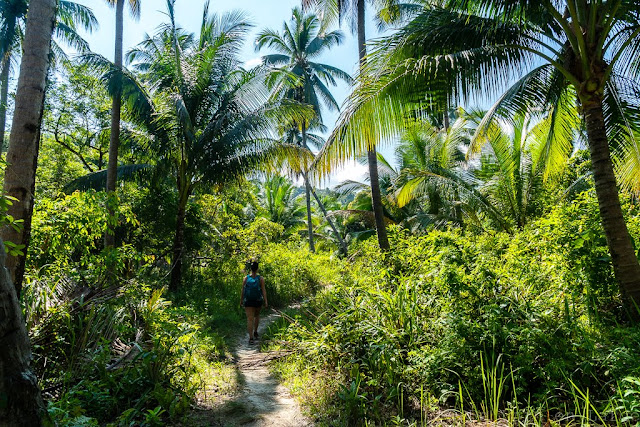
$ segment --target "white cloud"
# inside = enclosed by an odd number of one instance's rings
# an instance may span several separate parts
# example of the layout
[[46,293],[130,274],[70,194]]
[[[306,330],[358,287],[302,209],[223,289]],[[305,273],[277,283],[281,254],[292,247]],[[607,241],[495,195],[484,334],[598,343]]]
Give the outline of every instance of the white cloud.
[[[323,179],[319,181],[315,181],[313,184],[315,188],[332,188],[341,183],[348,180],[366,183],[368,176],[368,167],[355,161],[351,161],[331,174],[327,179]],[[304,179],[300,176],[296,177],[291,174],[289,170],[285,168],[280,171],[280,175],[285,176],[292,180],[294,185],[300,187],[304,187]]]
[[355,161],[353,161],[348,163],[343,167],[339,169],[332,173],[326,185],[322,185],[322,187],[333,187],[343,182],[348,180],[361,182],[365,182],[365,180],[368,175],[368,167]]
[[243,68],[248,69],[250,69],[262,63],[262,57],[257,57],[250,59],[243,64]]

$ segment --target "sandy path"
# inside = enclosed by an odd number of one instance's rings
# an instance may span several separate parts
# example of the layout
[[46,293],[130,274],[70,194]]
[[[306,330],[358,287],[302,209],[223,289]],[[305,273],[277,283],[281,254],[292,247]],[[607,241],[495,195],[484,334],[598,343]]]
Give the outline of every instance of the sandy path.
[[[259,342],[252,345],[248,345],[248,337],[245,331],[236,341],[235,353],[236,357],[235,361],[241,385],[240,393],[218,408],[200,408],[199,414],[192,418],[193,425],[206,426],[289,427],[297,427],[312,426],[313,424],[301,414],[299,406],[285,387],[280,384],[269,372],[267,365],[268,361],[273,359],[276,355],[268,353],[261,353]],[[277,314],[271,314],[261,320],[259,331],[260,337],[264,332],[265,328],[276,319]]]

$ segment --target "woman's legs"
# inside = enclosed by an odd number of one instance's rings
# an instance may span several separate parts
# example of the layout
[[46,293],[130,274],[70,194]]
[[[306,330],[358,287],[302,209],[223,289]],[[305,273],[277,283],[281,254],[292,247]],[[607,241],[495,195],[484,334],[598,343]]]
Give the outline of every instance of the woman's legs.
[[247,316],[247,331],[249,335],[249,339],[253,341],[254,335],[253,336],[254,327],[254,323],[257,321],[254,319],[255,307],[245,307],[245,311]]
[[260,318],[260,313],[261,307],[255,307],[254,318],[254,324],[253,333],[255,337],[256,332],[257,334]]

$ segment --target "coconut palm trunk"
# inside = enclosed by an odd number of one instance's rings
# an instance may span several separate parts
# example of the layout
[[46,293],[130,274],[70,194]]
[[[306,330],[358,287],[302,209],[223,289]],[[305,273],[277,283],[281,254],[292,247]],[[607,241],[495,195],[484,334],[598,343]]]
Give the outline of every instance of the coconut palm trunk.
[[[118,154],[120,135],[121,111],[121,95],[120,84],[116,83],[116,92],[112,99],[110,140],[109,149],[109,157],[107,169],[106,191],[109,193],[107,210],[110,218],[114,218],[116,214],[115,204],[117,204],[115,196],[118,162]],[[117,69],[121,70],[123,66],[123,34],[124,6],[125,0],[117,0],[116,7],[116,22],[115,51],[114,64]],[[115,247],[115,221],[109,221],[107,231],[105,234],[105,247]]]
[[[50,45],[52,36],[56,6],[56,0],[31,0],[25,32],[24,49],[16,95],[16,104],[8,155],[9,164],[5,171],[4,192],[19,199],[7,212],[16,219],[24,220],[24,228],[18,232],[10,228],[1,233],[26,247],[22,251],[27,252],[33,201],[33,193],[46,81],[49,64]],[[24,267],[24,255],[18,259],[11,257],[13,262],[5,267],[5,246],[0,244],[0,339],[0,426],[40,426],[47,415],[45,406],[38,388],[37,379],[30,368],[30,345],[18,300],[20,286],[14,287],[10,278],[20,264]]]
[[[306,172],[304,175],[306,203],[308,232],[309,248],[310,252],[315,253],[315,248],[313,236],[313,227],[311,211],[311,197],[310,199],[311,187],[309,181],[306,177]],[[302,128],[302,142],[304,147],[307,148],[307,134],[306,123],[303,123]]]
[[[379,246],[382,250],[386,251],[390,249],[385,224],[378,172],[378,166],[376,149],[373,141],[370,141],[367,156],[371,190],[372,203]],[[357,30],[358,44],[360,65],[361,71],[366,66],[366,44],[365,21],[365,0],[358,0],[357,7]]]
[[[335,226],[334,222],[328,214],[324,205],[312,187],[307,172],[303,172],[303,177],[306,191],[308,191],[307,196],[307,206],[308,220],[310,220],[310,202],[309,193],[313,196],[327,221],[332,229],[335,236],[339,243],[340,249],[346,257],[348,253],[347,245]],[[304,128],[302,134],[303,140],[302,142],[305,149],[309,150],[307,143],[306,127]],[[312,239],[312,229],[310,227],[309,234]]]
[[[625,297],[636,304],[640,303],[640,266],[623,215],[609,148],[602,105],[602,99],[583,100],[583,112],[589,144],[596,192],[602,224],[604,229],[616,278]],[[633,315],[639,315],[634,311]],[[635,310],[632,306],[630,310]]]
[[19,297],[22,285],[26,254],[28,249],[34,200],[35,183],[41,124],[44,105],[44,99],[56,5],[56,0],[41,0],[32,2],[29,12],[26,32],[23,47],[24,51],[20,69],[10,141],[6,159],[8,164],[5,170],[4,185],[4,193],[17,199],[6,213],[15,219],[24,221],[19,231],[11,227],[5,227],[2,231],[2,239],[23,247],[23,255],[8,257],[6,266],[9,271]]

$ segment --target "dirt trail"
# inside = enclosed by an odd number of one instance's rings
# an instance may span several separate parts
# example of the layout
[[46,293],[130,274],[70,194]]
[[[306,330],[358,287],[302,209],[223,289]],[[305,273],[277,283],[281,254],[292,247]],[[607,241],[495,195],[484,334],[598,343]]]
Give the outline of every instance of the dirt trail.
[[[200,407],[197,415],[191,420],[193,425],[203,426],[296,427],[312,426],[313,424],[301,414],[299,406],[285,387],[280,384],[269,372],[267,364],[276,355],[259,352],[260,342],[248,345],[248,337],[246,332],[237,338],[235,349],[235,361],[239,378],[240,389],[238,393],[226,402],[216,407]],[[271,314],[261,319],[258,335],[262,336],[266,327],[277,318],[278,314]]]

